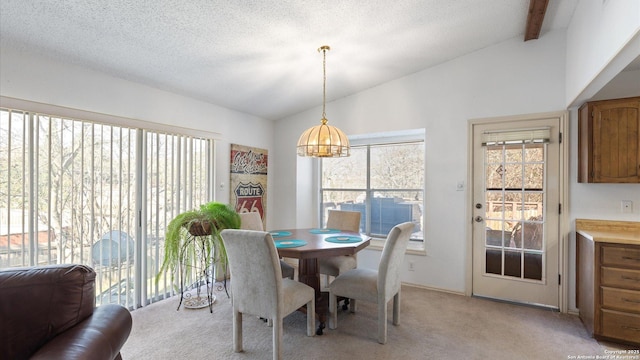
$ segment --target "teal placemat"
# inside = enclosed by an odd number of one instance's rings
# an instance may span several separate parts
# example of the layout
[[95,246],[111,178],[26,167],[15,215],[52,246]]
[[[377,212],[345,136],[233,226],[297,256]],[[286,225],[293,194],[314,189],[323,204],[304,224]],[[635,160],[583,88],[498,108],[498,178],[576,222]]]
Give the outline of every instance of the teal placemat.
[[288,231],[273,231],[269,233],[275,238],[278,237],[283,237],[290,236],[292,233]]
[[306,241],[297,239],[290,239],[292,240],[286,239],[288,240],[278,240],[274,241],[275,243],[276,248],[289,248],[300,247],[306,245],[307,243]]
[[311,228],[310,233],[315,234],[327,234],[338,233],[342,232],[341,230],[337,229],[312,229]]
[[333,236],[325,239],[325,241],[335,243],[354,243],[362,241],[361,237],[355,236]]

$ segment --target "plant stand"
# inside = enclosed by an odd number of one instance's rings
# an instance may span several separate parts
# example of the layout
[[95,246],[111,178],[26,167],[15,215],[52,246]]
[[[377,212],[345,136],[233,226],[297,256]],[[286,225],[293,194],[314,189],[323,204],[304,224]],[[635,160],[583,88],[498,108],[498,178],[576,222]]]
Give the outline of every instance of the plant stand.
[[209,306],[212,312],[212,306],[216,300],[216,296],[212,294],[213,287],[207,287],[207,297],[202,296],[202,294],[196,294],[194,295],[192,291],[185,291],[182,296],[183,303],[185,308],[190,309],[199,309],[204,307]]
[[[214,262],[215,249],[211,249],[207,247],[207,237],[212,235],[201,234],[195,235],[189,233],[187,240],[181,249],[180,288],[181,296],[177,311],[184,302],[185,308],[196,309],[208,306],[211,313],[213,312],[212,306],[216,299],[213,294],[214,288],[212,280],[212,266]],[[202,293],[204,286],[206,295]]]
[[191,308],[199,308],[208,305],[212,313],[212,306],[215,299],[213,295],[215,279],[212,275],[224,270],[225,274],[224,288],[226,292],[227,255],[220,232],[225,229],[236,229],[240,227],[241,219],[237,212],[229,205],[217,202],[209,202],[196,209],[182,212],[175,216],[168,224],[165,239],[165,250],[163,262],[156,277],[156,282],[160,281],[167,271],[171,271],[173,276],[171,280],[175,287],[176,277],[181,295],[178,311],[183,304]]

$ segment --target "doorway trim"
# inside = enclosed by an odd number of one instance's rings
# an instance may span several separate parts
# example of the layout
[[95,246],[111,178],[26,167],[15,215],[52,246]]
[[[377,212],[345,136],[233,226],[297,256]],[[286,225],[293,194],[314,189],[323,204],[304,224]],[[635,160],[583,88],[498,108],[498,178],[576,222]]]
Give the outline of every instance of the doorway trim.
[[473,224],[472,208],[473,204],[473,193],[472,189],[474,164],[473,163],[474,154],[473,137],[475,126],[485,124],[514,122],[544,118],[558,118],[562,141],[560,145],[559,174],[559,197],[562,209],[559,219],[558,233],[559,251],[558,268],[561,278],[558,303],[560,312],[567,313],[569,300],[569,267],[570,263],[569,254],[569,242],[570,236],[568,232],[570,228],[568,221],[569,199],[569,130],[569,111],[561,111],[510,116],[468,119],[467,163],[467,187],[465,215],[466,219],[466,262],[467,268],[465,280],[465,296],[471,296],[473,292]]

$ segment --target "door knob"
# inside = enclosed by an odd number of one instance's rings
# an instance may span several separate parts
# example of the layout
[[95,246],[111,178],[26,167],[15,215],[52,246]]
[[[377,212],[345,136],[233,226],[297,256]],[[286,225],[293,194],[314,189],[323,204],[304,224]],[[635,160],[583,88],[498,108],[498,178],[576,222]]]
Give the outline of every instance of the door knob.
[[482,222],[483,220],[484,219],[480,216],[476,216],[474,220],[477,222]]

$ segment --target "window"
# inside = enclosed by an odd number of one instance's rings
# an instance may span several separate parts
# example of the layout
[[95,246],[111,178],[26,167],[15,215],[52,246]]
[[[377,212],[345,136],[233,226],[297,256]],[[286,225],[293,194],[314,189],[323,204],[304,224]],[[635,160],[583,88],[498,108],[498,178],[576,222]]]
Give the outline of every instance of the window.
[[385,238],[390,230],[397,224],[409,221],[413,222],[416,226],[411,238],[414,241],[423,241],[424,160],[424,131],[412,131],[407,133],[377,134],[350,139],[352,146],[350,157],[321,159],[321,223],[325,224],[327,211],[332,209],[362,212],[360,231],[375,238]]
[[210,200],[212,196],[211,171],[213,140],[136,128],[73,119],[17,110],[0,109],[0,268],[62,263],[79,263],[89,265],[96,270],[96,304],[117,303],[131,308],[172,295],[174,279],[168,278],[156,283],[155,276],[163,259],[165,226],[175,215]]

